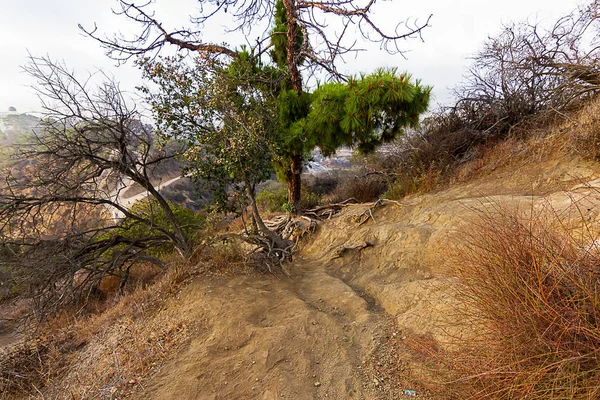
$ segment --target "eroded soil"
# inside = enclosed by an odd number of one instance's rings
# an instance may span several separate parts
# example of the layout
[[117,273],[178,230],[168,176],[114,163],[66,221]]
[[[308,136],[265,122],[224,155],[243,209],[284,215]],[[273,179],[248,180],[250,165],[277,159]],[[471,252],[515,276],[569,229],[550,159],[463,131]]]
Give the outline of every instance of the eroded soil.
[[[228,278],[197,278],[182,294],[183,308],[172,312],[185,313],[198,322],[198,332],[184,351],[160,369],[137,395],[144,398],[215,399],[375,399],[397,398],[415,393],[421,398],[428,397],[415,356],[402,347],[407,335],[420,335],[432,338],[431,346],[451,347],[455,341],[473,334],[467,322],[461,320],[454,310],[460,301],[455,296],[457,280],[446,260],[446,250],[453,240],[458,229],[483,210],[495,207],[553,207],[559,210],[576,201],[584,205],[592,217],[597,219],[597,190],[593,188],[596,171],[580,164],[556,162],[532,176],[531,172],[499,173],[495,180],[484,180],[374,208],[368,221],[359,224],[357,217],[368,211],[369,205],[349,206],[331,220],[324,222],[288,268],[290,276],[257,275]],[[406,350],[406,360],[390,355],[391,350],[400,355]],[[591,187],[581,182],[592,182]]]

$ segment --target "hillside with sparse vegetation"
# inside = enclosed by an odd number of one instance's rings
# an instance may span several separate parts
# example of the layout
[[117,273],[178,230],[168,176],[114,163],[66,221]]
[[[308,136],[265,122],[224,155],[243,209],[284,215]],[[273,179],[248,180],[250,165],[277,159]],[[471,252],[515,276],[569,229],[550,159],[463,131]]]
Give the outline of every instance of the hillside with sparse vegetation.
[[[333,43],[316,24],[321,12],[363,27],[362,36],[393,52],[397,41],[419,34],[429,22],[392,34],[376,23],[370,5],[359,6],[353,1],[333,1],[326,6],[285,0],[211,3],[212,8],[199,10],[203,22],[226,11],[238,18],[237,31],[268,16],[272,24],[262,40],[270,46],[232,48],[198,39],[194,30],[168,31],[150,8],[121,1],[119,15],[144,32],[141,36],[99,36],[99,31],[80,28],[119,62],[134,57],[148,84],[139,88],[150,111],[149,115],[111,78],[98,85],[51,58],[31,56],[24,69],[35,81],[45,108],[39,117],[8,112],[0,116],[3,179],[0,184],[0,398],[363,399],[591,399],[600,398],[600,287],[598,281],[600,255],[600,68],[598,1],[589,1],[549,26],[515,22],[486,40],[456,93],[453,105],[434,109],[429,105],[431,88],[409,74],[381,68],[348,78],[339,72],[339,55],[355,51],[356,37],[346,32]],[[351,160],[311,170],[314,153],[326,157],[351,147]],[[331,79],[310,86],[314,71],[326,72]],[[163,47],[181,50],[176,56],[155,53]]]

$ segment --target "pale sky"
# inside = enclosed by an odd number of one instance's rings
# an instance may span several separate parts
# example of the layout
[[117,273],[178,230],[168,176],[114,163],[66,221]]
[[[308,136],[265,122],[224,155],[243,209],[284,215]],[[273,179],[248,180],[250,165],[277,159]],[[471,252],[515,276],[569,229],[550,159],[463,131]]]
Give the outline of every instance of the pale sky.
[[[503,23],[528,19],[532,21],[551,22],[575,8],[581,2],[574,0],[394,0],[376,3],[376,19],[389,27],[409,17],[423,22],[429,14],[433,14],[430,25],[423,33],[423,41],[415,39],[402,42],[406,59],[399,55],[390,56],[376,46],[354,58],[348,58],[340,70],[347,73],[370,72],[378,67],[393,66],[402,71],[407,71],[424,83],[434,87],[435,103],[448,104],[451,98],[450,89],[460,82],[470,63],[469,57],[479,49],[487,37],[497,35]],[[28,51],[35,56],[49,56],[56,60],[62,60],[77,73],[85,74],[98,68],[115,76],[126,90],[132,90],[141,83],[139,71],[130,63],[117,68],[114,61],[107,58],[97,42],[82,35],[77,27],[78,23],[91,28],[95,22],[102,31],[108,33],[131,29],[122,18],[112,15],[111,8],[118,6],[114,0],[0,0],[0,112],[14,106],[21,112],[39,110],[39,102],[29,87],[33,82],[20,68],[26,61]],[[198,2],[194,0],[155,0],[156,17],[171,29],[186,26],[189,14],[196,12]],[[216,27],[204,35],[206,42],[211,40],[226,21],[218,21]]]

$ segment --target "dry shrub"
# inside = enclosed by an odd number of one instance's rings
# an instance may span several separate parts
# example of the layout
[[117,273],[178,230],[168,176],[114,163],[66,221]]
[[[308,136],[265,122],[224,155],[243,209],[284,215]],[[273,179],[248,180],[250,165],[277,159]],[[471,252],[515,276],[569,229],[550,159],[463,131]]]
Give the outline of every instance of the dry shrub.
[[229,239],[197,247],[190,261],[203,275],[213,275],[226,276],[253,273],[258,266],[254,263],[248,253],[248,249],[243,247],[243,242],[233,239]]
[[438,188],[445,182],[446,178],[445,171],[438,169],[435,165],[431,165],[425,169],[415,169],[398,174],[384,195],[385,198],[392,199],[400,199],[410,194],[429,192]]
[[340,175],[340,181],[331,193],[323,197],[323,203],[337,203],[354,197],[358,202],[369,202],[379,199],[388,188],[389,180],[385,175],[374,174],[370,175],[363,175],[347,174],[344,176]]
[[473,130],[466,129],[447,114],[441,112],[424,122],[420,130],[401,138],[394,143],[387,146],[367,159],[367,168],[385,173],[392,179],[385,197],[397,199],[413,193],[420,193],[433,190],[449,182],[459,165],[476,157],[475,149],[481,144],[487,141],[489,136]]
[[597,99],[586,104],[574,118],[569,120],[570,130],[570,137],[571,151],[576,154],[582,155],[584,158],[597,161],[600,160],[600,100]]
[[451,362],[461,370],[462,377],[456,381],[465,398],[589,399],[600,398],[600,249],[590,228],[584,226],[583,231],[565,227],[553,211],[512,212],[499,206],[492,211],[480,213],[480,219],[461,233],[461,244],[452,261],[459,266],[459,275],[462,281],[461,292],[469,307],[466,317],[474,321],[474,328],[481,331],[480,341],[451,356]]

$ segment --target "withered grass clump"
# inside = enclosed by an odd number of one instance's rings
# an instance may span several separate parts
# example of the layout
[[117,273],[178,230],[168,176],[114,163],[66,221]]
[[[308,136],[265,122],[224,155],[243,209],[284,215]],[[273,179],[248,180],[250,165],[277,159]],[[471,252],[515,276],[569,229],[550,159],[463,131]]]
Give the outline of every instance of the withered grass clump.
[[461,369],[462,377],[456,381],[470,398],[585,399],[600,399],[600,249],[591,226],[566,227],[557,212],[514,212],[499,206],[491,212],[483,212],[480,219],[466,231],[454,259],[463,285],[461,291],[469,306],[468,317],[474,321],[475,329],[481,330],[480,341],[470,348],[465,348],[452,363]]

